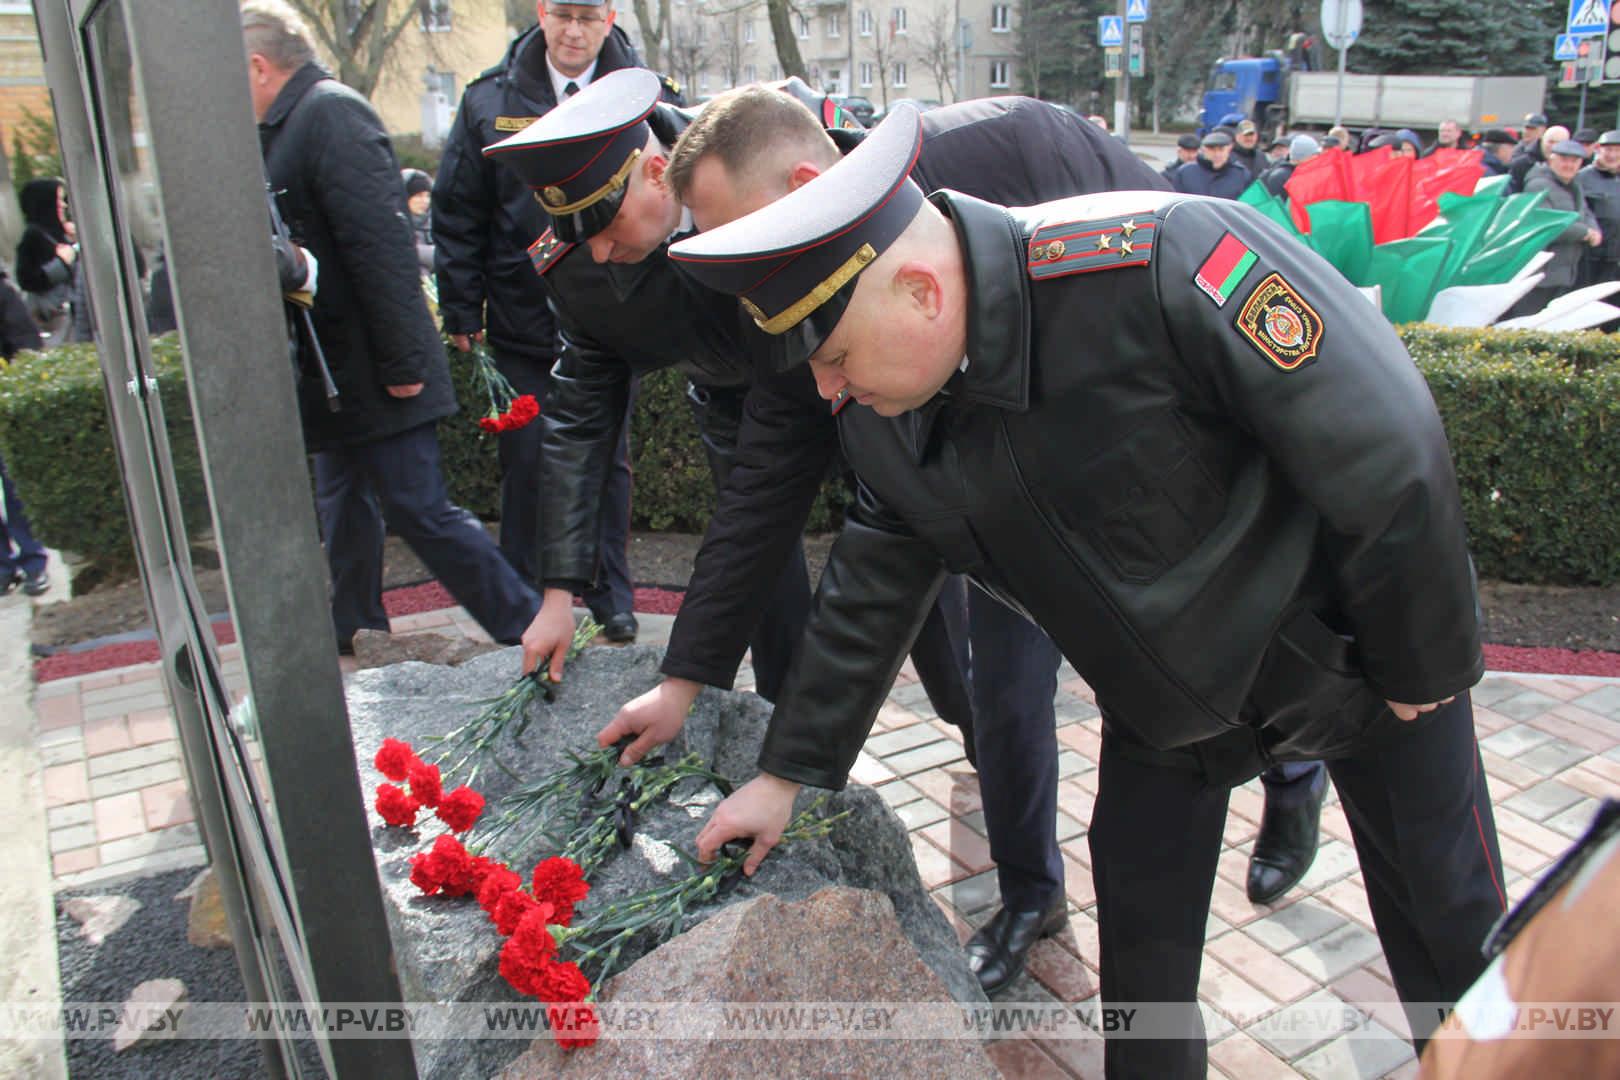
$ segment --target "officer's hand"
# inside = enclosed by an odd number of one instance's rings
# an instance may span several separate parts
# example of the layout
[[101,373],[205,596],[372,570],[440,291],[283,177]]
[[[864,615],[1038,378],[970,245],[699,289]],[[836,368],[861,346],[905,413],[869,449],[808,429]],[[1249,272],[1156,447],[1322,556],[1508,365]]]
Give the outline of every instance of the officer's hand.
[[1602,240],[1602,234],[1600,230],[1596,229],[1588,229],[1586,236],[1585,241],[1589,246],[1597,246],[1601,244]]
[[549,675],[552,682],[560,682],[575,629],[572,611],[572,595],[567,588],[546,588],[542,605],[521,638],[523,649],[522,673],[527,674],[539,664],[549,662]]
[[636,737],[620,756],[620,764],[627,766],[636,763],[650,751],[672,740],[680,732],[693,701],[702,688],[700,683],[681,678],[666,678],[660,685],[634,699],[621,708],[612,721],[597,734],[599,745],[605,747],[615,744],[628,735]]
[[779,841],[790,820],[793,803],[801,785],[766,773],[761,773],[723,801],[715,810],[696,838],[698,858],[705,863],[712,862],[721,846],[728,841],[740,837],[752,838],[753,842],[743,866],[744,875],[752,876],[764,858]]
[[390,385],[385,388],[389,395],[398,399],[406,399],[419,395],[424,386],[423,382],[413,384]]
[[1434,711],[1439,707],[1450,703],[1455,700],[1455,695],[1438,702],[1422,704],[1408,704],[1391,701],[1385,701],[1393,713],[1402,721],[1412,721],[1422,714]]
[[481,342],[484,334],[480,331],[469,334],[450,334],[450,339],[454,347],[459,351],[465,353],[470,351],[473,343]]

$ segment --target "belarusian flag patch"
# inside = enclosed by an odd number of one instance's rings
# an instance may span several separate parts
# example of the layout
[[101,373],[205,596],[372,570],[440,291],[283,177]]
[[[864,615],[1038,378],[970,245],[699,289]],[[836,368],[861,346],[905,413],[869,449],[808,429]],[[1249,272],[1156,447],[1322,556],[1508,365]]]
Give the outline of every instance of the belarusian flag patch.
[[1256,255],[1231,233],[1226,232],[1214,249],[1195,273],[1194,281],[1198,288],[1215,301],[1217,307],[1222,307],[1257,260]]

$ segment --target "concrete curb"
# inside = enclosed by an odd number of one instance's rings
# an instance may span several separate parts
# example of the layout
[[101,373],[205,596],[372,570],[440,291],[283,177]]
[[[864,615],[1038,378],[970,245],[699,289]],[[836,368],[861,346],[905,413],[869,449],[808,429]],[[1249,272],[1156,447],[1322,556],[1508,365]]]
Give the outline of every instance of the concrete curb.
[[[9,959],[0,975],[0,1002],[59,1005],[61,996],[56,940],[54,900],[42,781],[42,764],[37,746],[29,636],[33,604],[17,593],[0,601],[0,773],[10,780],[0,785],[0,820],[7,824],[0,832],[0,864],[9,868],[0,878],[0,909],[7,913],[0,931],[0,953]],[[0,1075],[63,1080],[68,1076],[63,1044],[58,1040],[0,1040]],[[55,581],[53,587],[66,589],[65,582]]]

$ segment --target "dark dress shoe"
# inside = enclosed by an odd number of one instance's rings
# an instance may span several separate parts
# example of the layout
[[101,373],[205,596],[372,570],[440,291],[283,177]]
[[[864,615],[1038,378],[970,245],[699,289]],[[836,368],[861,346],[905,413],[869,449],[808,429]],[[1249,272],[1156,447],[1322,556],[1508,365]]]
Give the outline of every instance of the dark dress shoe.
[[47,571],[42,570],[37,573],[25,575],[22,586],[23,592],[29,596],[40,596],[50,589],[50,581]]
[[1269,904],[1279,899],[1298,883],[1310,868],[1318,848],[1320,815],[1328,784],[1322,782],[1318,793],[1298,806],[1280,807],[1268,798],[1264,809],[1261,826],[1249,863],[1246,888],[1248,898],[1254,903]]
[[965,947],[969,968],[973,971],[986,995],[992,995],[1004,988],[1023,970],[1027,953],[1039,939],[1056,934],[1068,925],[1067,900],[1061,893],[1050,908],[1015,912],[1003,907],[971,937]]
[[633,614],[626,612],[611,615],[603,624],[602,635],[610,642],[618,644],[627,644],[635,641],[638,631],[638,624]]

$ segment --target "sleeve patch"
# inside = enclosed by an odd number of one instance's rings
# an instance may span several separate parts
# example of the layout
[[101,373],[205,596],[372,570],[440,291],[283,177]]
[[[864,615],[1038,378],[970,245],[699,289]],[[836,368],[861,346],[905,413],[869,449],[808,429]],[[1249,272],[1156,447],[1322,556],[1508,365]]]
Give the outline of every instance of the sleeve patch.
[[1042,225],[1031,238],[1027,253],[1027,270],[1031,279],[1038,280],[1108,269],[1149,265],[1156,242],[1158,219],[1151,213],[1120,217]]
[[556,237],[553,230],[549,229],[526,250],[537,275],[544,275],[565,254],[573,248],[575,244],[563,242]]
[[1261,354],[1282,371],[1290,372],[1309,365],[1317,356],[1324,332],[1323,322],[1316,310],[1278,273],[1273,272],[1263,279],[1246,301],[1236,317],[1235,327]]

